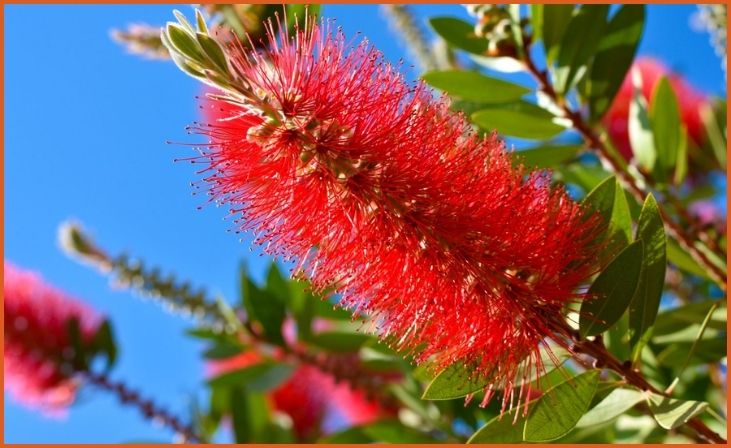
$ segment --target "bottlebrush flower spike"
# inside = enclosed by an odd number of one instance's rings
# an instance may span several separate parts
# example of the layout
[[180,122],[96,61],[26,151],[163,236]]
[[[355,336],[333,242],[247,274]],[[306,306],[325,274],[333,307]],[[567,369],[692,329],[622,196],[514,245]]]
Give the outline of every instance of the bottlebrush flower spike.
[[19,403],[51,413],[61,412],[73,402],[78,384],[73,377],[74,369],[72,364],[76,355],[69,327],[72,320],[77,320],[81,340],[88,343],[95,335],[101,323],[99,315],[82,303],[43,282],[40,276],[32,272],[19,269],[6,260],[4,266],[4,311],[5,315],[4,368],[5,388]]
[[[529,173],[512,165],[511,157],[495,134],[478,137],[463,115],[451,112],[447,98],[436,98],[423,83],[410,84],[365,41],[353,46],[326,21],[321,25],[309,21],[293,35],[269,33],[269,50],[254,52],[235,42],[225,45],[226,70],[193,75],[224,90],[219,94],[210,95],[206,103],[219,118],[193,129],[211,139],[198,159],[213,201],[228,205],[238,228],[255,232],[268,253],[297,261],[296,274],[305,274],[317,289],[334,288],[341,296],[341,305],[371,315],[383,339],[437,369],[461,362],[486,379],[488,400],[496,389],[503,389],[503,408],[529,395],[525,382],[533,369],[542,369],[538,350],[546,338],[562,339],[565,304],[583,298],[576,288],[596,270],[594,241],[601,224],[571,200],[563,190],[551,188],[548,173]],[[191,63],[197,52],[170,44],[176,37],[170,32],[166,40],[180,61]]]

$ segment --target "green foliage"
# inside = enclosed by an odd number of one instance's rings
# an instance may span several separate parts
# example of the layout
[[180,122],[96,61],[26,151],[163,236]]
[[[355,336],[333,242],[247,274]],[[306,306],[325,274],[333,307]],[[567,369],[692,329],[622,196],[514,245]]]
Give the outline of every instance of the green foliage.
[[585,73],[599,43],[606,24],[606,19],[609,9],[609,5],[582,5],[568,23],[560,44],[556,61],[556,69],[554,73],[555,86],[560,93],[566,94]]
[[583,201],[584,204],[592,209],[601,216],[607,228],[602,238],[606,241],[605,253],[613,254],[623,249],[631,241],[632,223],[629,207],[624,191],[618,181],[612,176],[602,182],[589,192]]
[[678,101],[667,78],[663,77],[657,84],[653,93],[650,108],[650,120],[652,127],[655,148],[657,152],[657,167],[656,171],[658,179],[664,179],[665,173],[672,170],[677,164],[681,144],[687,137],[683,137],[685,131],[681,121],[680,112]]
[[627,308],[638,286],[643,258],[643,241],[636,241],[628,246],[602,271],[588,290],[589,298],[582,303],[580,317],[580,333],[582,337],[594,336],[602,333],[617,322]]
[[561,165],[572,160],[577,157],[584,148],[580,145],[542,145],[534,147],[527,148],[515,153],[515,158],[517,162],[521,162],[527,167],[537,169],[547,169]]
[[443,91],[456,98],[479,103],[502,103],[519,100],[523,96],[531,91],[528,88],[495,78],[484,75],[474,71],[448,70],[450,71],[438,71],[423,73],[422,78],[430,85]]
[[280,294],[287,294],[282,289],[281,278],[277,270],[276,266],[272,265],[269,276],[269,280],[265,288],[259,288],[247,275],[245,269],[240,269],[240,292],[242,304],[248,315],[249,322],[261,325],[266,340],[279,345],[285,344],[282,332],[282,326],[286,312],[285,303],[286,297]]
[[686,401],[669,398],[657,395],[652,395],[647,401],[654,418],[661,427],[669,430],[677,428],[682,425],[695,416],[704,411],[707,407],[707,403],[692,401]]
[[557,439],[569,432],[577,423],[588,408],[596,391],[598,383],[598,371],[589,371],[568,379],[547,390],[540,398],[529,403],[529,415],[523,415],[523,407],[514,408],[508,411],[505,415],[496,417],[489,421],[472,436],[467,443],[508,443],[531,442],[544,442]]
[[607,396],[585,414],[581,418],[576,426],[580,428],[603,424],[616,418],[624,413],[639,403],[644,400],[644,394],[638,390],[626,388],[616,388],[610,392]]
[[577,423],[587,410],[595,393],[598,384],[599,372],[592,370],[570,379],[552,388],[539,398],[531,410],[526,421],[523,433],[524,440],[530,442],[544,442],[557,439],[569,432]]
[[[630,304],[630,327],[632,334],[632,342],[634,346],[650,332],[657,316],[664,285],[666,266],[666,239],[663,220],[660,214],[657,203],[652,195],[648,195],[642,208],[638,222],[636,238],[644,243],[644,250],[639,284]],[[636,348],[634,358],[637,359],[638,348]]]
[[633,75],[634,86],[634,91],[629,110],[629,136],[632,149],[635,157],[639,166],[649,172],[653,171],[657,157],[657,151],[655,147],[648,107],[647,103],[642,94],[638,83],[645,82]]
[[397,420],[381,420],[369,424],[352,427],[324,438],[319,441],[320,443],[335,444],[386,443],[392,443],[427,444],[436,442],[433,438],[417,429],[406,426]]
[[485,388],[489,382],[489,378],[477,377],[472,373],[472,371],[464,366],[455,364],[445,369],[434,378],[427,387],[423,394],[422,398],[428,400],[448,400],[462,397],[480,391]]
[[434,17],[429,19],[429,23],[433,30],[447,42],[456,48],[475,54],[484,54],[487,50],[488,42],[483,38],[476,35],[473,26],[467,22],[453,17]]
[[677,267],[688,273],[707,279],[710,279],[708,272],[698,264],[698,262],[694,259],[674,240],[668,239],[666,248],[668,260]]
[[645,5],[622,5],[610,20],[597,46],[596,51],[590,66],[589,73],[584,92],[589,107],[590,119],[594,122],[598,121],[607,110],[618,91],[632,63],[643,32],[645,17]]
[[555,123],[551,114],[545,110],[535,105],[523,101],[505,104],[495,105],[485,108],[471,115],[472,121],[481,128],[487,131],[494,131],[509,136],[527,139],[550,139],[565,130],[564,126]]
[[267,361],[258,363],[245,367],[224,373],[209,380],[208,384],[213,387],[221,387],[246,386],[247,390],[255,392],[263,392],[274,388],[281,384],[288,379],[292,372],[294,367],[290,365]]
[[523,430],[526,420],[524,415],[522,415],[522,409],[512,409],[504,415],[495,417],[488,422],[470,437],[467,443],[474,444],[478,444],[519,443],[523,441]]
[[321,332],[314,335],[309,338],[309,343],[332,352],[356,352],[365,344],[374,337],[364,334],[348,332],[328,331],[330,332]]
[[[103,321],[91,338],[85,338],[82,333],[79,321],[74,318],[67,321],[67,329],[71,345],[73,348],[73,356],[71,360],[72,366],[75,371],[84,372],[89,370],[96,359],[100,357],[104,358],[105,364],[105,370],[109,371],[115,364],[117,357],[117,348],[112,329],[111,322],[108,320]],[[61,364],[69,360],[63,359],[56,360]],[[63,357],[64,353],[53,354],[56,356]]]
[[575,7],[575,5],[567,4],[555,5],[547,4],[542,6],[542,11],[540,23],[534,27],[540,26],[540,31],[539,36],[542,38],[547,60],[550,64],[554,60],[560,49],[560,44],[563,37],[566,33],[566,29],[572,18]]
[[726,113],[727,105],[725,100],[723,101],[715,100],[713,105],[703,105],[701,108],[701,115],[710,146],[721,168],[726,169],[727,145],[726,130]]

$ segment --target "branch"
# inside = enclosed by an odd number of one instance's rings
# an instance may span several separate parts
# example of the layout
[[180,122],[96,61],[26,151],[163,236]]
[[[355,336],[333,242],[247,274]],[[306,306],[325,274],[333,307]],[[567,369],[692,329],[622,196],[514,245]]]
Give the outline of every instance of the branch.
[[[182,311],[193,316],[205,324],[213,325],[217,329],[231,333],[232,329],[218,304],[206,296],[203,291],[193,294],[188,284],[176,282],[172,276],[162,279],[158,271],[147,269],[142,262],[129,263],[127,256],[110,256],[87,235],[78,223],[65,223],[59,229],[59,238],[64,249],[71,256],[99,269],[102,273],[116,275],[116,280],[146,296],[155,298],[167,305],[174,311]],[[391,397],[383,393],[383,378],[378,375],[373,375],[350,362],[333,362],[333,357],[316,356],[296,348],[297,347],[279,346],[291,360],[310,365],[330,375],[337,381],[346,381],[352,388],[362,390],[385,407],[394,407],[394,402]],[[263,335],[259,334],[249,322],[244,322],[242,326],[245,331],[241,336],[248,336],[258,344],[270,344]]]
[[[530,56],[530,52],[526,49],[523,60],[529,73],[533,75],[538,82],[540,90],[561,107],[565,115],[571,122],[575,130],[579,132],[589,147],[593,149],[605,166],[612,172],[617,175],[620,181],[639,203],[643,203],[647,194],[632,175],[625,169],[621,165],[611,153],[604,141],[584,120],[580,112],[572,110],[565,102],[561,101],[549,80],[547,72],[538,69]],[[672,218],[664,208],[660,205],[660,211],[668,232],[693,258],[697,262],[706,269],[711,277],[724,292],[727,288],[726,272],[711,261],[706,254],[697,247],[694,242],[696,238],[689,234],[678,224]]]
[[[596,359],[599,365],[615,372],[625,379],[626,382],[638,388],[643,391],[648,391],[658,395],[669,396],[669,394],[656,388],[646,380],[642,373],[634,369],[630,364],[621,362],[605,348],[600,338],[596,338],[594,341],[580,340],[576,332],[571,331],[574,342],[574,350],[578,353],[582,353],[590,356]],[[702,443],[708,441],[714,443],[726,444],[726,440],[718,434],[706,426],[704,422],[696,417],[692,417],[686,424],[695,430],[696,435],[695,440]]]
[[90,383],[101,389],[105,390],[114,394],[118,397],[121,403],[135,407],[143,414],[146,419],[160,423],[170,428],[183,438],[182,443],[191,442],[196,443],[202,440],[196,433],[191,425],[183,424],[180,419],[152,401],[150,398],[142,398],[138,392],[131,389],[123,383],[118,381],[112,381],[104,374],[88,372],[82,372],[82,377]]

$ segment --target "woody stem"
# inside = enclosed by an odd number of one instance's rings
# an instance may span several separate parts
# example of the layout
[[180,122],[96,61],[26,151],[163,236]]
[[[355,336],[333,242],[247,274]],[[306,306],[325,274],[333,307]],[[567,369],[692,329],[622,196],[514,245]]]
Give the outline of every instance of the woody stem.
[[[597,155],[606,167],[617,176],[621,183],[640,204],[644,202],[647,192],[639,185],[637,180],[615,159],[602,139],[585,121],[580,112],[572,110],[559,96],[553,87],[545,70],[539,70],[526,49],[523,61],[529,73],[533,75],[539,84],[540,90],[544,93],[555,103],[561,107],[566,117],[571,122],[574,129],[580,134],[587,144]],[[668,232],[694,260],[707,270],[709,274],[722,290],[726,291],[727,286],[726,271],[713,263],[705,253],[696,246],[695,241],[700,239],[684,230],[669,214],[664,207],[660,206],[660,211]],[[679,215],[687,215],[686,211],[680,207]]]
[[[639,370],[634,369],[630,363],[622,363],[613,355],[608,351],[599,338],[592,341],[584,340],[580,340],[575,332],[571,332],[575,343],[574,350],[578,353],[589,355],[598,361],[598,365],[615,372],[621,376],[627,383],[632,385],[643,391],[648,391],[661,396],[669,396],[666,392],[660,390],[649,383]],[[685,423],[694,430],[693,436],[697,442],[707,442],[725,444],[726,440],[721,436],[709,428],[703,421],[696,417],[693,417]]]
[[[353,366],[351,362],[326,362],[328,359],[323,359],[298,348],[287,345],[277,346],[283,351],[285,355],[295,362],[312,366],[324,373],[330,375],[334,380],[346,382],[351,388],[363,391],[371,399],[376,401],[385,408],[392,408],[397,405],[394,399],[390,396],[383,393],[383,389],[384,383],[382,379],[360,369],[358,365]],[[244,323],[244,326],[249,336],[258,343],[270,344],[250,323]],[[357,362],[355,359],[350,361]],[[345,368],[349,366],[353,368]]]
[[111,380],[106,374],[90,372],[82,373],[83,378],[90,383],[99,388],[112,393],[117,396],[121,403],[135,407],[143,414],[146,419],[159,422],[170,428],[183,438],[183,442],[191,442],[196,443],[202,440],[195,432],[192,426],[187,424],[182,423],[180,419],[148,398],[143,398],[140,393],[130,388],[122,382]]

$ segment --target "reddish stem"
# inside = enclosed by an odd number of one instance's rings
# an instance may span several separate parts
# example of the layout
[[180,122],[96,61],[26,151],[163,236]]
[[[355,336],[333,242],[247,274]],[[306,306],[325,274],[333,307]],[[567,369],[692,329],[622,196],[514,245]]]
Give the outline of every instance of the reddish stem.
[[[627,383],[632,385],[643,391],[648,391],[658,395],[669,396],[667,393],[658,389],[648,382],[639,370],[634,369],[630,363],[622,363],[606,349],[600,338],[591,341],[585,340],[579,340],[578,336],[575,332],[571,331],[572,337],[575,341],[574,350],[578,353],[589,355],[599,361],[598,365],[618,373]],[[721,436],[709,428],[703,421],[696,417],[694,417],[685,423],[696,432],[694,436],[697,442],[705,443],[708,442],[713,443],[726,444],[726,440]]]
[[[540,89],[562,108],[565,115],[571,122],[575,130],[579,132],[590,148],[594,150],[605,165],[609,167],[612,172],[616,174],[622,183],[639,203],[643,203],[647,194],[637,183],[636,179],[620,166],[596,132],[587,125],[579,112],[571,110],[565,102],[561,101],[548,78],[547,72],[539,70],[535,65],[527,50],[523,60],[529,72],[538,80]],[[722,290],[726,292],[727,286],[726,273],[712,262],[707,255],[697,248],[694,243],[695,238],[685,232],[680,225],[676,223],[663,207],[660,207],[660,213],[666,225],[668,233],[690,254],[692,258],[707,270],[709,274]],[[683,210],[682,214],[688,214]]]
[[169,427],[183,438],[183,442],[191,442],[196,443],[201,441],[200,437],[197,435],[191,425],[183,424],[179,418],[173,415],[163,408],[157,405],[150,399],[144,398],[136,391],[131,389],[122,382],[111,380],[104,374],[89,372],[84,372],[82,375],[88,382],[100,388],[115,394],[123,404],[129,405],[139,409],[146,419],[154,421],[158,421],[164,425]]

